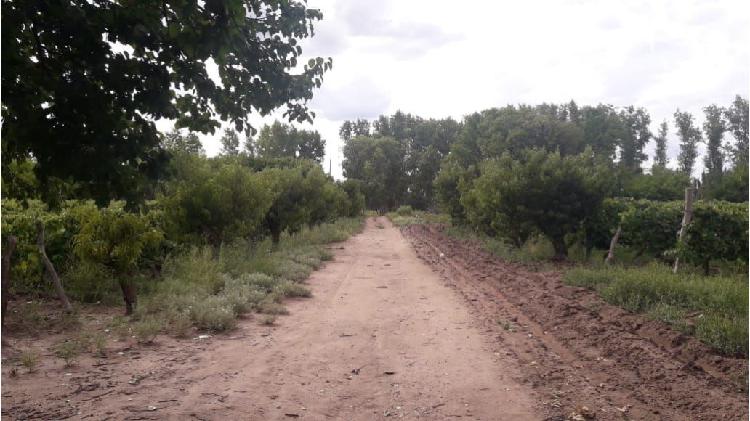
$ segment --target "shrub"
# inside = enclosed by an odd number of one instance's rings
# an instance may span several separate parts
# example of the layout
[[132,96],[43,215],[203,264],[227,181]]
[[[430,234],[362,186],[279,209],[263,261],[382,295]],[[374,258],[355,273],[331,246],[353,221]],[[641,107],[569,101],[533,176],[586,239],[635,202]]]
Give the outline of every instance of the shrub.
[[415,213],[414,212],[411,206],[406,205],[404,206],[400,206],[396,211],[396,213],[400,216],[411,216]]
[[194,303],[190,310],[190,317],[196,327],[200,329],[218,332],[232,329],[236,324],[236,314],[232,305],[229,301],[226,296],[209,296]]
[[748,203],[734,203],[715,201],[713,202],[697,202],[694,207],[692,220],[688,227],[683,241],[680,245],[680,253],[689,260],[703,266],[705,274],[709,274],[709,264],[712,259],[731,261],[741,260],[747,264],[748,258]]
[[162,325],[161,321],[154,317],[146,317],[133,324],[132,329],[137,341],[142,344],[149,344],[153,342],[158,334],[162,330]]
[[286,297],[311,297],[312,295],[309,289],[302,285],[296,282],[288,281],[282,281],[275,289],[281,296]]
[[645,200],[638,200],[632,202],[621,215],[622,232],[621,243],[635,247],[641,253],[646,253],[653,256],[662,258],[666,257],[665,253],[676,248],[677,235],[680,228],[684,206],[682,202],[677,201],[667,202],[660,202]]

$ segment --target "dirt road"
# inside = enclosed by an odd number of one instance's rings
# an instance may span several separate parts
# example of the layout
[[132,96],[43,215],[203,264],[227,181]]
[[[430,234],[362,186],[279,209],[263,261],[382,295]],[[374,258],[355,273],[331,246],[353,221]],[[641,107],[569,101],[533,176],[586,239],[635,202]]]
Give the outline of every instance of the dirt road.
[[442,419],[499,420],[747,419],[747,400],[731,378],[747,361],[715,357],[696,344],[662,327],[607,305],[588,291],[562,286],[557,275],[532,273],[492,259],[474,246],[444,237],[435,227],[412,226],[400,232],[385,218],[369,219],[364,232],[333,248],[335,258],[307,280],[314,297],[287,303],[291,314],[278,319],[277,326],[267,328],[247,319],[231,334],[181,341],[163,338],[152,349],[128,345],[106,359],[85,361],[71,370],[47,363],[36,373],[9,379],[3,369],[3,417],[9,419],[127,419],[276,420],[300,418],[313,420]]
[[519,369],[506,360],[504,349],[488,339],[475,325],[463,301],[416,254],[401,234],[386,218],[370,219],[363,233],[334,248],[335,258],[308,280],[314,298],[288,303],[291,315],[279,318],[277,327],[265,328],[252,321],[243,322],[231,339],[217,337],[202,341],[168,343],[166,338],[157,349],[140,351],[134,360],[131,350],[104,365],[105,373],[82,364],[66,377],[65,370],[52,371],[47,379],[24,377],[5,383],[10,394],[3,397],[3,412],[14,417],[66,417],[98,419],[149,419],[266,420],[304,418],[309,420],[442,419],[453,417],[483,420],[537,420],[545,418],[532,390],[519,382]]

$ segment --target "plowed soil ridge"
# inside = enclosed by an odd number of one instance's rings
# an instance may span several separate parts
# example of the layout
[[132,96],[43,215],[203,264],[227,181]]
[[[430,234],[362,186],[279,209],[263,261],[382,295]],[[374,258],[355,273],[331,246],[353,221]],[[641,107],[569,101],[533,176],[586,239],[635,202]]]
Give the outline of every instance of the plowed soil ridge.
[[747,420],[747,392],[743,391],[739,383],[746,372],[747,360],[719,356],[698,341],[673,330],[664,324],[607,304],[592,291],[564,285],[559,272],[533,272],[517,265],[504,262],[484,251],[475,243],[451,238],[443,234],[441,225],[412,225],[401,230],[415,248],[417,255],[443,276],[444,280],[464,297],[486,333],[505,344],[507,358],[515,360],[525,378],[540,395],[551,419],[562,419],[586,406],[590,414],[600,420],[642,419],[647,420]]

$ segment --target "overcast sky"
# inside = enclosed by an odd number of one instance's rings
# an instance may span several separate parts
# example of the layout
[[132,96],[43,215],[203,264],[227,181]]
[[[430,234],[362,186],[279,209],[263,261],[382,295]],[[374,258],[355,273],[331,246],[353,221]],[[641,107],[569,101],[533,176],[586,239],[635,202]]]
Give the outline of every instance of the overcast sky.
[[[750,90],[750,0],[605,1],[601,0],[460,1],[411,0],[407,1],[337,0],[310,0],[308,6],[322,10],[324,19],[316,24],[316,36],[303,43],[303,56],[333,57],[333,66],[310,106],[318,114],[313,126],[327,141],[326,171],[331,158],[334,176],[340,177],[342,156],[338,128],[344,119],[372,118],[399,110],[425,117],[462,117],[473,112],[509,104],[576,101],[579,105],[605,103],[617,106],[631,105],[646,107],[652,115],[652,132],[665,117],[670,124],[669,157],[673,167],[679,150],[672,117],[676,108],[692,112],[702,124],[702,108],[708,104],[729,105],[737,93],[747,97]],[[220,133],[202,138],[209,156],[218,153]],[[274,120],[272,115],[256,122]],[[646,150],[652,154],[653,141]]]

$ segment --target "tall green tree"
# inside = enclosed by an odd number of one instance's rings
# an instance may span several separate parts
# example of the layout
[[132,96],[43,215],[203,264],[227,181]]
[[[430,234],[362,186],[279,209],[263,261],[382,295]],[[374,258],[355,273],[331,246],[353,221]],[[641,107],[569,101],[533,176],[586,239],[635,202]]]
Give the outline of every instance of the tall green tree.
[[[133,183],[145,176],[156,177],[166,154],[162,151],[154,121],[161,118],[174,119],[177,126],[200,132],[213,132],[222,120],[231,122],[237,130],[249,129],[249,115],[253,112],[265,114],[283,106],[288,119],[302,121],[312,119],[307,103],[332,61],[314,57],[303,66],[296,65],[302,53],[300,41],[313,35],[313,23],[323,17],[320,12],[297,0],[238,0],[191,2],[167,0],[161,2],[28,0],[2,2],[2,139],[9,144],[2,159],[33,157],[36,161],[35,171],[43,185],[52,177],[77,179],[90,185],[89,190],[103,201],[135,189]],[[220,84],[209,77],[207,62],[217,65]]]
[[732,149],[733,164],[736,166],[748,165],[748,127],[750,123],[749,114],[749,107],[747,99],[737,95],[731,106],[726,109],[725,114],[729,130],[734,135],[735,143]]
[[220,140],[221,146],[222,144],[221,153],[223,155],[232,156],[236,156],[239,154],[240,140],[238,135],[236,131],[231,128],[226,128]]
[[666,155],[667,142],[668,124],[665,119],[660,125],[658,135],[654,138],[656,145],[654,157],[653,167],[658,168],[664,169],[667,165],[667,153]]
[[727,125],[724,118],[725,110],[715,105],[711,105],[704,108],[705,118],[703,126],[707,143],[707,153],[704,159],[706,170],[709,178],[714,180],[722,175],[724,162],[723,143],[723,136],[727,129]]
[[405,152],[403,144],[390,137],[382,137],[358,136],[346,142],[343,149],[344,159],[342,164],[344,177],[360,181],[362,190],[365,195],[367,207],[371,209],[393,209],[400,204],[405,194],[408,184],[405,172],[403,159]]
[[360,136],[370,136],[370,122],[365,119],[358,119],[353,121],[347,120],[343,123],[339,131],[340,136],[345,142],[355,137]]
[[196,134],[192,132],[183,135],[180,131],[175,129],[164,134],[162,138],[162,147],[169,152],[180,152],[205,156],[205,151],[200,140]]
[[678,108],[674,115],[676,128],[681,141],[679,157],[678,158],[680,170],[690,176],[692,172],[698,153],[697,146],[702,139],[701,133],[699,129],[695,127],[692,114],[688,112],[680,112]]
[[620,145],[621,152],[620,161],[621,166],[633,172],[641,172],[641,162],[646,158],[643,149],[649,141],[651,137],[651,133],[649,127],[651,120],[650,116],[645,109],[629,106],[620,111],[621,120],[624,129]]
[[325,155],[325,147],[326,143],[317,131],[310,131],[296,128],[290,125],[275,121],[273,124],[264,126],[261,130],[255,146],[256,152],[259,157],[266,158],[282,158],[286,157],[308,159],[320,163]]

